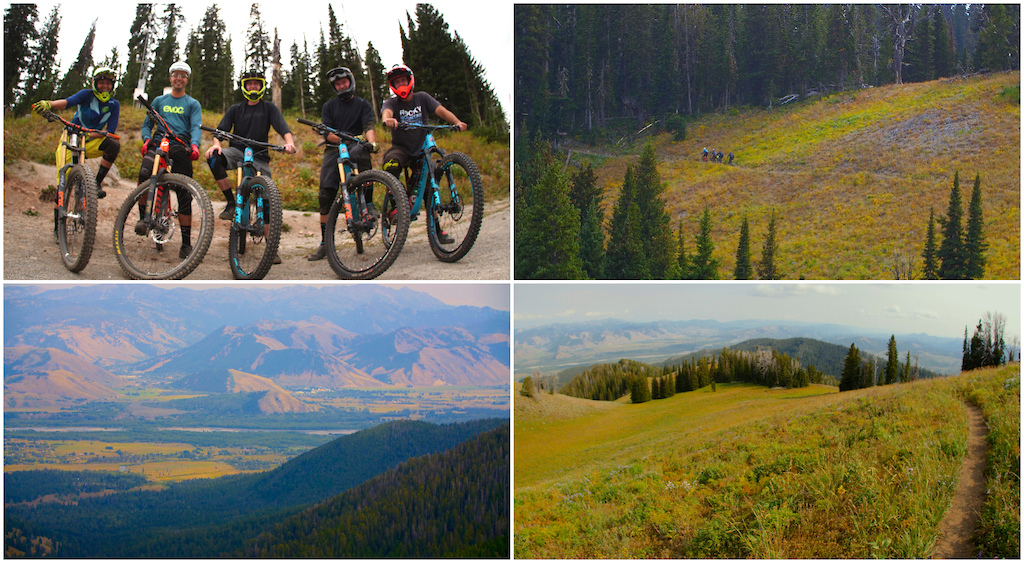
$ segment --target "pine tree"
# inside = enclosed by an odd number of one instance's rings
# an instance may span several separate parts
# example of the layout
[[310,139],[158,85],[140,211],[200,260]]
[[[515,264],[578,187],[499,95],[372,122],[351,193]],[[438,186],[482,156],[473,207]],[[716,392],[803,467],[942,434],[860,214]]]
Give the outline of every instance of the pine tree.
[[39,99],[54,99],[57,82],[57,69],[55,64],[61,20],[58,10],[59,5],[53,8],[38,35],[39,41],[32,49],[32,54],[28,63],[24,88],[25,94],[16,106],[16,112],[21,113],[27,110],[30,104]]
[[901,379],[902,382],[909,382],[913,380],[911,377],[911,371],[910,354],[909,349],[906,354],[906,360],[903,366],[902,374]]
[[696,239],[696,253],[692,260],[691,270],[693,279],[704,280],[718,280],[720,261],[713,257],[714,246],[711,237],[712,223],[709,209],[706,205],[700,221],[700,231]]
[[861,369],[861,362],[860,353],[855,344],[851,344],[851,346],[846,357],[844,368],[841,375],[841,379],[839,387],[840,391],[846,391],[861,388],[862,384]]
[[939,277],[944,280],[960,280],[965,279],[966,275],[967,262],[964,251],[961,220],[962,213],[961,198],[959,188],[959,171],[955,175],[946,216],[939,219],[943,229],[943,239],[939,248],[938,256],[941,263],[939,270]]
[[975,67],[979,69],[1000,70],[1012,70],[1020,68],[1020,37],[1020,5],[985,4],[983,8],[984,16],[984,25],[979,34],[977,48],[975,55]]
[[93,66],[93,57],[92,53],[96,30],[96,20],[94,20],[75,61],[61,80],[56,96],[62,99],[70,96],[84,88],[89,87],[91,82],[90,71]]
[[[115,87],[115,97],[123,104],[129,104],[133,103],[134,92],[139,83],[140,75],[143,71],[141,61],[148,58],[148,54],[155,44],[155,37],[149,37],[147,33],[152,23],[154,4],[136,4],[136,15],[130,30],[125,71],[118,81]],[[147,80],[151,72],[151,67],[147,67],[146,72]]]
[[751,260],[748,219],[744,217],[741,227],[736,257],[736,265],[734,271],[734,278],[737,280],[749,280],[754,273]]
[[678,276],[676,279],[684,280],[689,279],[693,279],[692,268],[692,261],[690,255],[687,253],[685,245],[685,233],[682,220],[680,221],[678,229],[677,244],[678,249],[677,262],[677,270]]
[[270,65],[271,49],[269,35],[265,28],[259,8],[257,3],[253,3],[250,12],[250,22],[246,37],[247,41],[244,53],[244,70],[254,69],[261,72],[266,72]]
[[987,247],[983,231],[983,215],[981,199],[981,186],[980,173],[975,179],[968,211],[967,229],[964,241],[964,251],[966,258],[966,279],[983,279],[986,262],[985,253]]
[[940,279],[938,270],[939,268],[937,251],[935,239],[935,222],[934,207],[931,207],[927,230],[926,240],[923,253],[924,265],[923,275],[925,280],[936,280]]
[[4,17],[4,109],[12,109],[24,96],[24,91],[22,87],[22,74],[27,68],[32,55],[31,44],[39,38],[36,27],[38,20],[38,14],[37,7],[33,4],[10,4],[5,12]]
[[374,108],[375,115],[379,115],[383,101],[387,99],[389,90],[386,79],[386,68],[381,60],[379,52],[376,50],[371,40],[367,45],[365,56],[366,74],[371,96],[370,100]]
[[776,244],[775,240],[776,234],[776,221],[774,211],[770,217],[766,238],[762,247],[761,257],[757,270],[759,279],[764,280],[776,280],[780,278],[776,268],[775,263]]
[[892,334],[888,346],[887,362],[885,372],[885,384],[889,385],[898,382],[899,361],[895,338]]
[[602,193],[596,182],[596,177],[590,164],[586,163],[573,178],[570,196],[574,205],[579,210],[580,220],[580,255],[586,275],[593,279],[601,279],[604,273],[605,245],[605,239],[602,227],[603,219],[603,211],[601,207]]
[[656,168],[657,161],[653,143],[648,142],[643,147],[640,159],[634,171],[633,201],[637,204],[640,217],[640,232],[639,237],[648,260],[650,277],[654,279],[664,279],[666,271],[675,257],[669,217],[661,196],[664,188]]
[[180,8],[175,4],[168,4],[160,21],[163,26],[164,32],[156,47],[151,72],[152,79],[147,83],[148,99],[152,100],[162,94],[164,87],[169,84],[169,70],[172,64],[179,59],[179,50],[177,40],[179,28],[178,23],[182,16]]
[[635,200],[635,177],[632,164],[627,167],[622,189],[612,215],[610,234],[606,253],[605,274],[606,279],[650,279],[650,271],[649,260],[640,237],[642,232],[640,209]]
[[191,96],[198,100],[204,109],[225,111],[231,102],[231,98],[224,98],[224,83],[229,82],[231,92],[238,87],[237,81],[229,55],[228,36],[225,23],[220,19],[218,6],[212,5],[206,9],[203,20],[193,34],[186,51],[186,59],[189,63],[193,72],[189,81]]
[[[517,261],[515,266],[517,279],[580,279],[585,276],[579,254],[579,217],[569,198],[569,182],[556,163],[545,150],[539,150],[535,157],[537,169],[542,173],[535,184],[522,186],[520,191],[529,195],[517,200],[517,225],[515,241]],[[521,223],[519,216],[521,212],[523,216]]]
[[523,379],[520,395],[530,398],[533,398],[535,393],[535,386],[532,377],[528,376]]

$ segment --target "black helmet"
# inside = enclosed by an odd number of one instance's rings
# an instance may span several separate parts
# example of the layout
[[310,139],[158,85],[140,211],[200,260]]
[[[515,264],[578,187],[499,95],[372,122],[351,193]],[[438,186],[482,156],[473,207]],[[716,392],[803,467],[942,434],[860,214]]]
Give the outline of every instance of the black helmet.
[[[242,72],[239,82],[243,95],[247,100],[256,101],[262,98],[266,91],[266,81],[263,72],[253,69]],[[260,82],[260,86],[258,90],[249,92],[245,86],[245,82],[250,80],[256,80]]]
[[333,87],[334,82],[341,78],[347,77],[350,82],[348,87],[337,92],[337,95],[346,101],[352,98],[354,95],[356,85],[353,73],[346,67],[338,67],[327,71],[326,76],[328,83]]

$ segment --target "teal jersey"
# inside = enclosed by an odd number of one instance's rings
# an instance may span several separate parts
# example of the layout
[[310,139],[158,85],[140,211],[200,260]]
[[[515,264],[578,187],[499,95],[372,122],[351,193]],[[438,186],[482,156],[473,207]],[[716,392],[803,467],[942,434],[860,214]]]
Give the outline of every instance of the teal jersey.
[[[165,94],[154,99],[151,104],[153,108],[167,123],[177,136],[197,146],[201,144],[201,138],[202,110],[199,102],[193,98],[187,95],[177,98],[170,94]],[[162,129],[147,116],[143,122],[141,134],[143,142],[148,140],[152,134],[157,140],[164,136]]]

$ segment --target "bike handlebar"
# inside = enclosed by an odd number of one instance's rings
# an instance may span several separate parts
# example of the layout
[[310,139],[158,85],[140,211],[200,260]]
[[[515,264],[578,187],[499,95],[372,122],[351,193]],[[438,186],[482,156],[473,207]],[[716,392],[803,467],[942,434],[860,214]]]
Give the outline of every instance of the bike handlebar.
[[367,147],[373,145],[370,142],[348,134],[335,129],[322,123],[318,123],[301,118],[297,118],[298,123],[312,127],[316,132],[322,135],[333,134],[346,141],[355,142]]
[[173,132],[173,131],[164,119],[156,111],[145,97],[141,95],[136,98],[140,102],[147,108],[147,112],[166,133],[184,147],[188,147],[191,145]]
[[41,114],[48,122],[59,121],[63,124],[65,128],[70,129],[84,133],[95,133],[112,138],[116,140],[121,138],[117,135],[106,131],[87,128],[81,125],[73,123],[54,113],[52,111],[46,110]]
[[397,128],[405,130],[412,129],[424,129],[432,131],[437,130],[460,130],[459,125],[452,125],[448,124],[444,125],[427,125],[412,123],[400,122]]
[[227,131],[200,125],[200,129],[211,133],[216,138],[221,141],[228,140],[235,141],[252,146],[259,146],[263,148],[285,153],[286,149],[283,145],[276,145],[243,137]]

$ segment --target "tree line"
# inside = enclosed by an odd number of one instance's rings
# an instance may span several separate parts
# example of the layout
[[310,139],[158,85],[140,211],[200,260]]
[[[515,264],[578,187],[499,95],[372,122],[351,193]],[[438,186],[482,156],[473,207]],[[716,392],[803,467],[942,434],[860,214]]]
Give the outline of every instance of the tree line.
[[[712,223],[711,210],[706,207],[700,218],[696,234],[689,231],[681,220],[675,232],[662,197],[664,187],[656,168],[657,161],[653,143],[646,143],[637,162],[627,167],[622,188],[613,209],[607,236],[604,229],[603,192],[589,163],[584,163],[577,171],[567,172],[548,144],[535,139],[526,150],[517,151],[515,182],[515,275],[516,279],[633,279],[712,280],[721,279],[721,261],[714,256],[715,245],[711,238]],[[735,279],[775,280],[783,277],[776,264],[776,217],[773,213],[769,220],[758,262],[752,260],[751,239],[748,221],[744,217],[737,246],[737,263],[733,273]],[[687,240],[692,233],[693,252],[688,251]]]
[[[962,202],[959,186],[959,170],[954,177],[946,215],[938,217],[938,222],[941,229],[941,242],[937,242],[935,212],[931,207],[923,254],[923,278],[930,280],[966,280],[983,278],[986,262],[985,253],[987,246],[984,233],[980,174],[976,174],[967,213],[966,226],[963,221]],[[907,279],[913,278],[913,268],[909,269]],[[897,272],[897,279],[901,278]]]
[[515,5],[516,136],[531,130],[552,139],[558,133],[599,139],[606,131],[656,121],[669,121],[673,115],[693,116],[741,105],[769,107],[790,95],[801,97],[860,87],[930,80],[983,69],[998,70],[1019,69],[1020,5],[972,5],[799,4]]
[[[389,94],[385,66],[371,40],[361,51],[328,4],[327,29],[319,28],[319,40],[312,46],[304,36],[301,43],[295,39],[283,54],[280,38],[254,2],[251,7],[245,45],[232,45],[219,5],[208,6],[201,21],[188,31],[185,45],[178,45],[179,32],[186,23],[178,5],[169,4],[161,11],[156,4],[137,4],[129,40],[123,51],[115,47],[102,58],[94,58],[95,19],[74,63],[62,74],[56,62],[57,42],[62,22],[57,5],[42,22],[34,4],[11,4],[4,13],[4,59],[5,109],[19,115],[27,112],[32,102],[41,99],[62,99],[90,85],[92,67],[107,66],[117,71],[118,79],[113,96],[123,104],[133,104],[137,85],[144,79],[149,100],[163,93],[167,70],[175,60],[185,60],[193,70],[186,92],[206,108],[223,113],[229,105],[242,101],[232,50],[241,50],[244,68],[267,73],[268,97],[282,109],[318,116],[322,104],[336,94],[323,76],[330,68],[345,66],[351,69],[356,79],[356,95],[371,101],[377,114]],[[414,17],[407,13],[407,25],[400,30],[404,62],[415,71],[417,89],[429,92],[484,137],[505,140],[509,134],[506,118],[481,66],[457,32],[451,32],[442,15],[431,4],[418,4]],[[144,67],[142,60],[153,61]]]
[[1008,344],[1005,339],[1005,333],[1006,317],[1000,313],[988,312],[979,320],[972,336],[969,340],[967,327],[965,327],[961,370],[966,371],[986,367],[998,366],[1014,360],[1014,356],[1019,352],[1012,343]]

